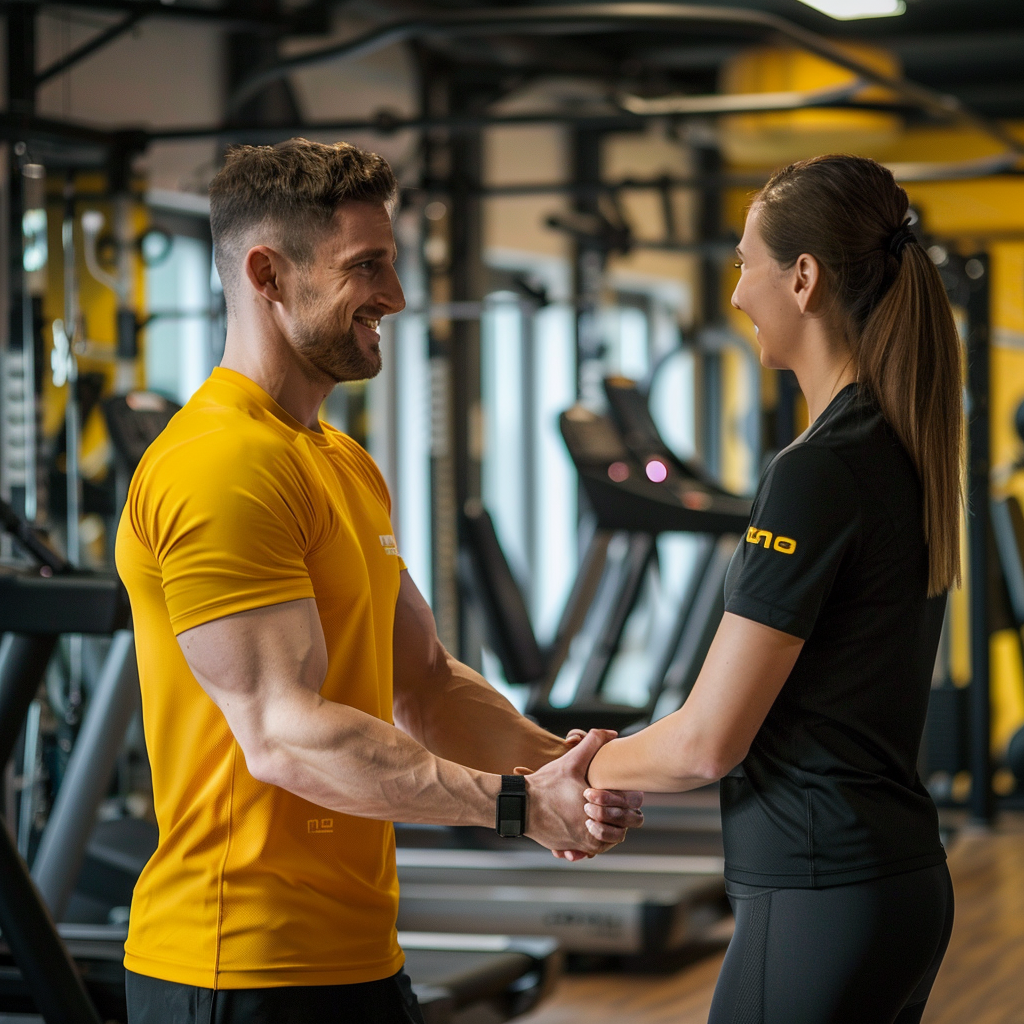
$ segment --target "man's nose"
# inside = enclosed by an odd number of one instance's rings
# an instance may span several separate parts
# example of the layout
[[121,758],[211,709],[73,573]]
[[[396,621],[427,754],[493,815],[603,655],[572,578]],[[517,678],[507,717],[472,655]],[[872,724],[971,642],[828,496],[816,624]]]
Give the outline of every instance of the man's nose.
[[379,301],[386,314],[394,314],[402,311],[406,307],[406,302],[403,289],[394,266],[387,268],[387,278],[379,297]]

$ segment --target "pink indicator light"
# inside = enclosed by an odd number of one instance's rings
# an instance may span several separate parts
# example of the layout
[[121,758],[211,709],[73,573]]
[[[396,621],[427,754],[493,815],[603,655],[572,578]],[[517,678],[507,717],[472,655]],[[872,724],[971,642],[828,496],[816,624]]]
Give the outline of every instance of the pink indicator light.
[[668,472],[667,468],[664,463],[656,459],[653,459],[646,464],[646,474],[649,480],[656,483],[661,483],[667,478]]
[[616,461],[610,464],[607,471],[610,479],[617,483],[623,482],[628,479],[630,473],[628,465],[625,463]]

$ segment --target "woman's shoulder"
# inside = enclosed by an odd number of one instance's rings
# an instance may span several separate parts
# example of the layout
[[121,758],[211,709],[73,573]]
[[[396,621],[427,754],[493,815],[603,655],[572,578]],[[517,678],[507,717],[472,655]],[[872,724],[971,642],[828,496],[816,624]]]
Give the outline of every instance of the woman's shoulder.
[[834,534],[838,531],[857,527],[861,517],[862,496],[855,476],[837,452],[828,446],[812,440],[803,440],[790,445],[774,458],[764,476],[755,498],[751,522],[759,526],[765,523],[774,523],[777,528],[798,529],[797,524],[808,534]]
[[805,490],[827,487],[842,492],[853,483],[851,471],[840,451],[825,438],[812,437],[794,442],[775,456],[769,465],[762,482],[761,491],[768,489]]

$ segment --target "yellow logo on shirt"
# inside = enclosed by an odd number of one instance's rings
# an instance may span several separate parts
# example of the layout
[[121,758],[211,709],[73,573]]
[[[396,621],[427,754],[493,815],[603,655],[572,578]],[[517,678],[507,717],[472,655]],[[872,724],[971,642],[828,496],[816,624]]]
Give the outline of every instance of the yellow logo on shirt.
[[321,819],[311,819],[307,821],[307,832],[311,834],[316,834],[333,833],[334,829],[334,821],[330,818],[325,818]]
[[398,549],[395,536],[393,535],[379,535],[380,542],[384,548],[387,555],[398,556]]
[[760,530],[751,525],[747,530],[746,542],[759,546],[763,543],[764,549],[772,549],[783,554],[790,555],[794,553],[798,543],[790,538],[782,536],[773,537],[772,532],[765,530]]

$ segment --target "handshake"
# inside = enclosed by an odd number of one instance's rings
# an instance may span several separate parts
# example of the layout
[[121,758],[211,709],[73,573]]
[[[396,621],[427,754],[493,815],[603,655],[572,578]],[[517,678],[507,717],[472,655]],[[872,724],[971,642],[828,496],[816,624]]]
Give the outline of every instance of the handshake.
[[623,841],[629,828],[643,825],[642,793],[598,790],[588,787],[586,771],[599,748],[616,737],[615,731],[596,729],[587,732],[577,729],[569,733],[565,741],[569,749],[565,754],[532,773],[523,768],[515,768],[516,774],[527,775],[528,810],[526,824],[526,835],[552,851],[556,857],[572,861],[584,859],[604,852]]

